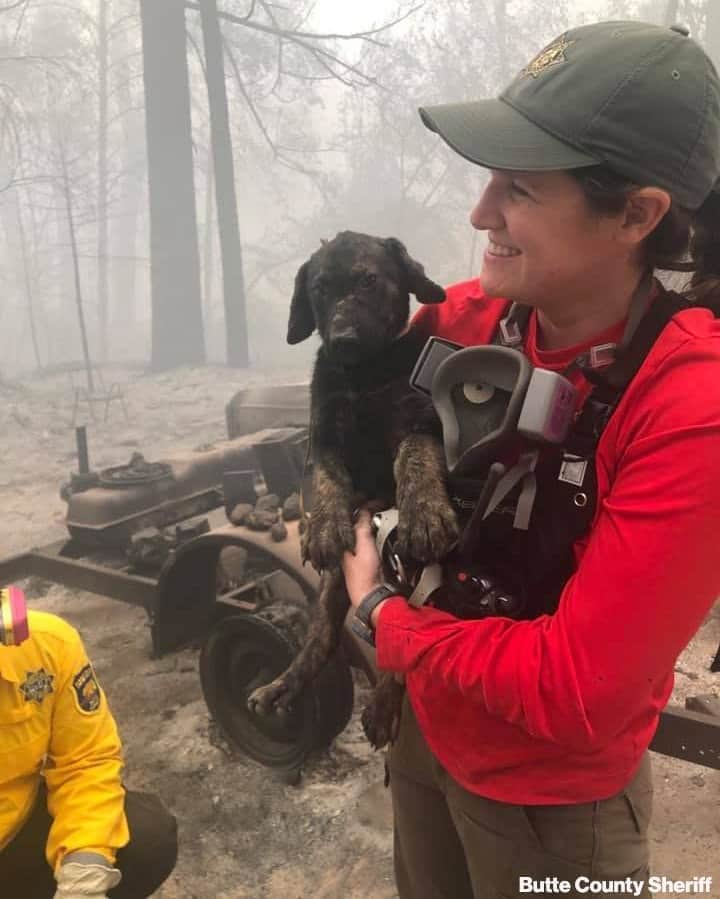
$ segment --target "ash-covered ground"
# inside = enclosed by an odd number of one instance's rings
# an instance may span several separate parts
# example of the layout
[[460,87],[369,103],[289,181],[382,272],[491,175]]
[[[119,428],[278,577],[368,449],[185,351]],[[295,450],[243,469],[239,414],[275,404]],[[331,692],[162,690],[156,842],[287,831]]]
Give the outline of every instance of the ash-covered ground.
[[[126,748],[128,787],[158,792],[180,822],[180,857],[175,874],[156,895],[166,899],[386,899],[396,896],[392,877],[390,808],[384,787],[382,758],[367,747],[356,715],[331,749],[310,759],[299,786],[282,785],[269,771],[230,751],[209,720],[200,687],[196,649],[152,660],[145,612],[109,599],[32,579],[23,583],[33,606],[60,614],[79,627],[115,713]],[[4,464],[0,477],[0,557],[63,538],[65,506],[58,489],[77,465],[72,419],[73,395],[69,375],[57,374],[20,382],[0,382],[0,442]],[[251,384],[303,381],[303,372],[253,373],[206,367],[152,376],[128,369],[105,370],[105,381],[121,383],[129,413],[126,421],[119,403],[111,404],[108,422],[88,423],[90,462],[97,469],[125,463],[138,450],[151,462],[226,438],[224,406],[236,390]],[[654,873],[676,880],[714,876],[713,896],[720,897],[720,772],[655,755],[656,807],[652,831]],[[720,693],[720,677],[707,669],[720,639],[720,608],[718,604],[678,663],[675,702],[690,694]],[[355,710],[360,708],[368,687],[358,679]]]

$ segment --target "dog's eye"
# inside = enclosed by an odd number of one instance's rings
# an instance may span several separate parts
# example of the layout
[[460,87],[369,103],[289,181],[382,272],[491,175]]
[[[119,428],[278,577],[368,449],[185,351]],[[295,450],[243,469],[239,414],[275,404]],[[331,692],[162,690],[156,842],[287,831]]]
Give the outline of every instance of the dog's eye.
[[360,282],[360,286],[364,288],[368,288],[374,286],[377,280],[377,276],[373,273],[367,273],[361,277]]

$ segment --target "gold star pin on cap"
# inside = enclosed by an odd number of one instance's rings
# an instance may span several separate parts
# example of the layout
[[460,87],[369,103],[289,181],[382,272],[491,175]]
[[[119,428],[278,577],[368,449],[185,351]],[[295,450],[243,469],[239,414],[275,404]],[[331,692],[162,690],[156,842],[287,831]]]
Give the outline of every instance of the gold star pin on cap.
[[536,78],[547,68],[566,62],[567,60],[565,53],[570,46],[577,42],[568,40],[566,34],[563,34],[550,45],[538,54],[522,71],[521,75],[529,75]]

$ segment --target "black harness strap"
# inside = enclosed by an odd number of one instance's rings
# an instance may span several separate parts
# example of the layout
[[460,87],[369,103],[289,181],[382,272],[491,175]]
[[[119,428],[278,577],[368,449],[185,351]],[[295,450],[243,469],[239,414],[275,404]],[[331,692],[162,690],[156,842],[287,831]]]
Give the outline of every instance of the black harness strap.
[[[563,587],[575,568],[573,545],[590,529],[597,503],[597,484],[595,468],[595,454],[604,429],[627,387],[642,365],[657,338],[672,316],[691,304],[677,294],[662,291],[656,296],[633,331],[617,349],[615,360],[601,372],[594,369],[580,368],[593,386],[562,446],[543,448],[537,468],[537,495],[528,530],[522,533],[513,527],[513,506],[518,494],[510,498],[510,504],[486,517],[473,554],[480,564],[489,566],[502,585],[524,593],[527,618],[554,610]],[[566,476],[568,460],[578,463],[582,476],[575,480]]]
[[593,458],[600,438],[613,412],[626,389],[639,370],[661,332],[676,313],[690,307],[690,302],[675,292],[662,292],[654,300],[641,320],[627,345],[617,349],[615,361],[603,371],[586,368],[582,369],[583,376],[594,386],[573,426],[564,446],[566,453],[585,459]]

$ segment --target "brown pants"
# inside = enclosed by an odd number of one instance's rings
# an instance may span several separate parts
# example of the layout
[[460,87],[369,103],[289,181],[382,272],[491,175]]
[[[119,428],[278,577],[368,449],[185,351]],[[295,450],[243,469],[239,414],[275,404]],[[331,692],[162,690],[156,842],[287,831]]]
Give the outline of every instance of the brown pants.
[[[145,899],[153,894],[173,870],[177,856],[177,829],[175,819],[156,796],[144,793],[126,792],[125,808],[130,834],[130,842],[118,852],[116,866],[122,873],[122,882],[108,893],[110,899]],[[53,899],[56,886],[53,874],[45,859],[45,848],[52,820],[47,810],[46,793],[43,786],[30,817],[16,836],[0,853],[0,895],[5,899]]]
[[[611,885],[600,892],[576,891],[577,877],[598,881],[633,879],[646,882],[641,897],[650,896],[647,886],[649,858],[647,832],[652,806],[652,781],[650,760],[647,754],[631,783],[619,794],[609,799],[575,805],[551,806],[523,806],[497,802],[468,792],[454,781],[431,754],[420,732],[410,705],[405,701],[399,738],[390,751],[388,765],[394,812],[394,860],[399,899],[516,899],[522,895],[537,896],[555,893],[577,898],[617,896]],[[544,886],[547,877],[571,882],[569,894]]]

